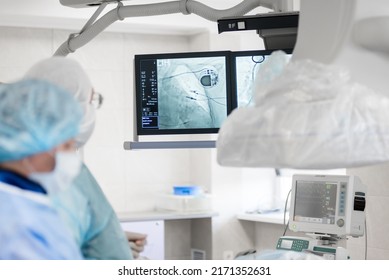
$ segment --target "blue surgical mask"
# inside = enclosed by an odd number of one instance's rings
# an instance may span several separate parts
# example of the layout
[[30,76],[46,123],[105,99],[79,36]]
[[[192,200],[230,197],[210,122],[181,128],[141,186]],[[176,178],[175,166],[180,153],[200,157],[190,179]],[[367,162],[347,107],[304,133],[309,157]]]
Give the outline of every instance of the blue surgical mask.
[[55,156],[55,167],[53,171],[47,172],[31,172],[28,178],[42,185],[48,193],[50,195],[63,191],[70,187],[73,181],[79,173],[81,168],[81,161],[75,152],[57,152]]

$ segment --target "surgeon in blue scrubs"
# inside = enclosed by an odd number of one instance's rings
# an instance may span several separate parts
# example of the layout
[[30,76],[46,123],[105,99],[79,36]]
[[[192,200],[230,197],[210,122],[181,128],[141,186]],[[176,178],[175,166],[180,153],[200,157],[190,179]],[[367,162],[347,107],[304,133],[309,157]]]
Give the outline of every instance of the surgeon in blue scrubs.
[[74,151],[75,147],[74,137],[78,134],[82,113],[79,105],[69,93],[55,86],[45,82],[30,80],[26,80],[6,85],[0,85],[0,259],[83,259],[81,251],[72,237],[71,233],[60,218],[49,197],[66,190],[80,171],[81,163]]
[[[93,175],[83,162],[80,174],[76,177],[71,187],[64,192],[53,196],[54,205],[67,225],[86,259],[130,259],[137,258],[142,251],[146,242],[146,235],[130,232],[124,232],[113,209]],[[24,78],[44,80],[57,85],[70,92],[82,107],[83,114],[79,134],[75,137],[77,148],[81,149],[88,141],[94,129],[95,123],[95,108],[101,105],[102,99],[94,90],[87,74],[78,62],[72,59],[63,57],[51,57],[37,62],[25,73]],[[97,106],[92,105],[96,101]]]

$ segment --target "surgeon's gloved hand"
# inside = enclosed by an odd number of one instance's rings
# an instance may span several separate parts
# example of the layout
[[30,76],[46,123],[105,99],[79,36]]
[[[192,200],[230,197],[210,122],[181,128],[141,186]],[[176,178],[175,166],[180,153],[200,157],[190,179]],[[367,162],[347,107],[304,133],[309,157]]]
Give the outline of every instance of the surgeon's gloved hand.
[[131,249],[134,259],[138,259],[140,255],[140,254],[144,249],[144,247],[147,243],[147,235],[139,233],[133,232],[128,232],[126,231],[125,233]]

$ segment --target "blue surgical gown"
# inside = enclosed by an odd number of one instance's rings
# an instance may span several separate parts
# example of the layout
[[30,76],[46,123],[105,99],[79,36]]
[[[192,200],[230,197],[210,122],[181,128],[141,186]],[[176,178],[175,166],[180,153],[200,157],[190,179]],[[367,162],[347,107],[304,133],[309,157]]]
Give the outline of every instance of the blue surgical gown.
[[66,227],[56,211],[52,206],[51,202],[45,194],[35,192],[21,189],[15,186],[0,181],[0,259],[14,260],[27,259],[55,259],[59,260],[66,259],[83,259],[80,250]]
[[87,167],[83,164],[81,171],[71,187],[63,192],[56,195],[52,198],[56,208],[65,222],[68,226],[82,251],[84,258],[89,259],[102,259],[106,260],[113,259],[133,259],[129,244],[121,227],[118,219],[114,211],[96,180]]

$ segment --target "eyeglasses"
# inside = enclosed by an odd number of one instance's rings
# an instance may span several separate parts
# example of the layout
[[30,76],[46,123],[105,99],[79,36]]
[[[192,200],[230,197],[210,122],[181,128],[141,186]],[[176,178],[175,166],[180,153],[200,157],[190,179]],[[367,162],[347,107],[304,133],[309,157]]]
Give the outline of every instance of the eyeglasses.
[[103,97],[100,93],[93,91],[92,93],[91,102],[90,102],[95,108],[96,109],[102,108],[101,107],[103,103],[104,98]]

